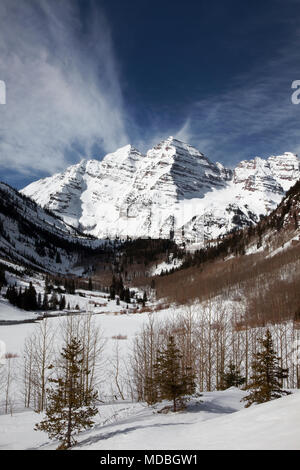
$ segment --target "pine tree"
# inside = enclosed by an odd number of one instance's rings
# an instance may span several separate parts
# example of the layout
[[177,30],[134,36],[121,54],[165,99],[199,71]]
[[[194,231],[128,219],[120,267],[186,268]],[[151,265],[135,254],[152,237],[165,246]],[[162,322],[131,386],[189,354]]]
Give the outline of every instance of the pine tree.
[[39,292],[37,300],[37,307],[39,311],[42,307],[42,297],[40,292]]
[[245,383],[245,377],[241,376],[240,373],[239,369],[237,369],[233,362],[230,362],[228,366],[227,372],[224,372],[221,376],[221,383],[219,389],[224,390],[231,387],[239,387]]
[[5,275],[5,271],[3,267],[1,265],[0,267],[0,289],[7,284],[6,278]]
[[157,360],[154,366],[155,380],[158,387],[159,397],[161,400],[166,399],[173,402],[173,411],[177,411],[177,402],[185,395],[194,393],[195,389],[195,377],[189,368],[183,373],[181,365],[182,356],[179,350],[176,346],[175,341],[173,336],[169,336],[168,343],[166,349],[158,352]]
[[59,264],[62,262],[61,259],[60,253],[58,252],[57,251],[56,258],[56,263]]
[[144,307],[146,303],[148,299],[147,300],[147,296],[146,291],[144,291],[143,296],[142,304]]
[[65,297],[64,295],[61,295],[59,303],[59,310],[64,310],[66,306],[66,302]]
[[126,288],[124,292],[124,302],[126,302],[128,304],[132,303],[131,302],[130,292],[129,288]]
[[276,353],[273,348],[273,342],[271,334],[268,329],[265,337],[258,340],[262,347],[261,350],[254,355],[254,360],[252,364],[252,368],[253,374],[247,387],[247,389],[251,392],[245,397],[242,400],[247,402],[245,407],[249,407],[254,403],[262,403],[279,398],[284,394],[288,394],[290,393],[282,389],[282,380],[288,378],[288,369],[284,369],[278,365],[281,358],[276,356]]
[[57,296],[55,292],[53,292],[50,299],[50,309],[55,310],[56,310],[56,308],[59,302],[58,301]]
[[115,300],[116,294],[115,288],[113,284],[110,286],[110,298],[111,300]]
[[[83,349],[80,341],[73,337],[63,349],[61,353],[62,365],[58,373],[57,378],[50,378],[49,382],[53,384],[53,388],[47,388],[47,397],[46,418],[36,425],[35,430],[46,431],[51,439],[58,439],[61,443],[57,449],[67,449],[77,443],[73,436],[78,434],[81,430],[91,428],[94,423],[92,419],[98,412],[95,406],[95,402],[97,398],[97,393],[90,386],[87,390],[83,385],[81,380],[82,376],[84,356]],[[84,373],[87,374],[90,372],[85,370]]]
[[44,310],[49,310],[48,297],[47,293],[45,292],[43,297],[42,308]]
[[51,292],[51,287],[48,275],[47,275],[45,279],[45,292],[46,294],[50,294]]
[[28,288],[28,289],[25,290],[24,300],[25,306],[24,308],[27,310],[37,310],[38,306],[37,301],[37,296],[36,291],[31,281]]

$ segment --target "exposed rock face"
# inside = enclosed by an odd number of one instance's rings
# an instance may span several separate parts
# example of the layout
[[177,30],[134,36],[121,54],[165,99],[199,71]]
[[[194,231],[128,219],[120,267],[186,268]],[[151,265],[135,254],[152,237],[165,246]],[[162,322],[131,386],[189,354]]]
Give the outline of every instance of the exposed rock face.
[[281,156],[272,156],[265,160],[257,157],[253,160],[243,161],[234,169],[234,183],[243,183],[243,189],[251,191],[268,191],[274,193],[278,193],[283,195],[286,190],[299,179],[300,175],[299,170],[299,158],[295,155],[290,153],[286,153]]
[[[101,246],[101,241],[90,238],[80,233],[55,215],[44,209],[34,202],[6,184],[0,182],[0,252],[1,264],[15,263],[54,273],[63,273],[78,272],[77,262],[81,261],[81,255],[87,254],[90,250]],[[74,177],[70,186],[74,190]]]
[[78,164],[70,167],[63,173],[37,181],[24,188],[22,192],[43,206],[49,208],[63,217],[65,221],[90,234],[100,237],[130,236],[135,237],[174,237],[177,241],[182,239],[201,242],[205,239],[214,238],[235,228],[239,228],[259,220],[259,215],[264,215],[278,204],[287,190],[300,178],[299,161],[296,155],[289,153],[279,156],[273,156],[266,160],[257,157],[253,160],[243,161],[233,170],[227,169],[221,164],[211,162],[195,148],[170,136],[143,155],[130,144],[106,156],[101,162],[96,160],[84,160]]

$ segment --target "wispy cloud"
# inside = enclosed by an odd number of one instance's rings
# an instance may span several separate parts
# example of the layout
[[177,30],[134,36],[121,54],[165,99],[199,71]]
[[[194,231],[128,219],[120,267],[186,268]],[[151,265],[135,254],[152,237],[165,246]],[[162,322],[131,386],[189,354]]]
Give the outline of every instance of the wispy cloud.
[[292,90],[291,85],[293,80],[300,79],[299,58],[299,44],[300,30],[295,24],[291,25],[293,33],[288,43],[263,65],[257,66],[242,76],[232,77],[230,89],[218,92],[213,96],[197,101],[191,107],[184,123],[178,132],[178,136],[184,138],[208,155],[211,159],[234,164],[242,159],[262,154],[263,156],[284,151],[300,152],[300,105],[293,105],[291,101]]
[[[161,113],[148,110],[139,102],[126,107],[123,101],[120,74],[114,52],[110,29],[98,2],[94,4],[92,0],[84,0],[89,7],[80,10],[77,0],[0,0],[0,79],[5,80],[7,88],[7,105],[0,105],[0,172],[17,171],[35,178],[43,174],[58,171],[82,157],[100,157],[130,142],[144,152],[157,142],[171,135],[194,145],[211,159],[232,165],[245,158],[287,151],[300,151],[300,107],[291,103],[291,82],[300,78],[298,51],[300,30],[292,20],[288,27],[289,34],[284,38],[285,44],[263,65],[257,65],[242,76],[231,77],[225,92],[217,89],[214,95],[196,100],[187,112],[180,109],[174,96],[174,109],[166,108],[162,97]],[[135,106],[142,109],[144,118],[140,124],[131,112]]]
[[0,168],[15,168],[25,173],[45,171],[50,173],[64,168],[73,155],[92,156],[96,144],[104,153],[110,151],[129,142],[125,127],[125,116],[118,70],[114,55],[109,27],[98,7],[94,9],[91,1],[90,15],[86,26],[81,16],[77,3],[71,0],[58,0],[54,2],[47,0],[0,0],[0,78],[6,82],[7,90],[7,104],[0,107]]

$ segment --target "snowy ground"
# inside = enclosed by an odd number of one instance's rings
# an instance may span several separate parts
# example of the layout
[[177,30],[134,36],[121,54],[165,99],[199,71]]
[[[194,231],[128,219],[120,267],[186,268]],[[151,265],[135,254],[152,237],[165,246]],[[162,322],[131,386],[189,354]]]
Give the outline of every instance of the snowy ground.
[[[163,405],[152,408],[140,403],[133,403],[121,400],[101,405],[94,429],[80,434],[77,449],[109,449],[113,450],[150,449],[300,449],[299,429],[300,425],[300,390],[294,394],[269,403],[244,409],[244,404],[240,402],[245,393],[235,388],[222,392],[205,392],[201,397],[193,399],[184,412],[162,414],[157,412]],[[113,362],[116,346],[119,347],[120,360],[126,362],[134,338],[148,319],[148,313],[133,313],[127,310],[125,304],[117,305],[116,301],[108,301],[102,292],[80,292],[88,297],[66,295],[72,309],[77,303],[82,310],[93,312],[96,325],[101,327],[106,342],[104,355],[108,365],[102,396],[112,397],[111,385],[113,381],[110,367]],[[20,406],[14,406],[13,415],[0,415],[0,449],[55,449],[58,444],[49,441],[45,433],[33,431],[34,426],[42,417],[32,411],[22,411]],[[25,339],[37,326],[33,323],[11,325],[0,325],[0,339],[6,344],[6,352],[16,354],[21,358]],[[22,311],[0,300],[0,320],[19,320],[35,317],[35,313]],[[183,309],[178,307],[158,311],[153,314],[158,319],[166,319],[178,314]],[[61,317],[48,319],[59,332]],[[36,284],[37,290],[43,291],[43,287]],[[113,337],[122,335],[123,339],[118,340]],[[192,307],[199,310],[199,304]],[[232,309],[234,303],[228,301]]]
[[[17,308],[13,306],[6,301],[0,298],[0,321],[23,321],[27,319],[33,319],[37,317],[37,314],[32,312],[27,312],[23,310]],[[1,338],[1,330],[0,332],[0,340]]]
[[[232,388],[222,392],[206,392],[200,397],[191,401],[185,411],[165,414],[157,413],[162,404],[155,409],[142,404],[122,402],[100,406],[95,425],[93,429],[82,433],[78,438],[76,449],[91,450],[118,450],[183,449],[296,449],[300,449],[299,429],[300,425],[300,390],[292,395],[264,404],[244,409],[240,401],[245,392]],[[57,443],[49,441],[45,433],[33,430],[34,426],[42,417],[30,410],[13,416],[5,415],[0,416],[1,435],[0,440],[0,449],[56,449]]]
[[156,276],[160,275],[163,271],[165,272],[169,272],[171,269],[180,267],[182,265],[183,261],[183,260],[175,258],[171,258],[173,259],[169,262],[162,262],[157,265],[153,267],[150,273],[151,276]]

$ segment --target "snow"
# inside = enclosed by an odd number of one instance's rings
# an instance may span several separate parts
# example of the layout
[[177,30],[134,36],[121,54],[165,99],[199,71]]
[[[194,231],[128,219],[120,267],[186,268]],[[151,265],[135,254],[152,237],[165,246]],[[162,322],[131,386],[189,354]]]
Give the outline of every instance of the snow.
[[169,261],[171,262],[165,262],[160,263],[156,266],[153,267],[151,271],[151,276],[155,276],[160,275],[163,271],[166,272],[170,271],[171,269],[180,267],[182,265],[183,261],[183,260],[175,258],[171,258],[173,259]]
[[[37,316],[37,314],[33,312],[28,312],[24,310],[18,309],[19,308],[13,306],[6,301],[0,299],[0,321],[22,321],[30,319],[35,319]],[[0,334],[0,340],[1,338],[1,332]]]
[[174,231],[175,240],[181,242],[182,238],[203,244],[205,239],[218,237],[237,227],[259,220],[259,216],[275,208],[284,194],[300,177],[298,156],[290,153],[270,157],[266,161],[258,157],[252,160],[241,162],[233,171],[225,168],[221,164],[211,162],[195,148],[176,139],[170,137],[152,148],[144,156],[130,144],[104,157],[103,161],[85,160],[68,168],[65,172],[34,182],[21,191],[30,196],[43,206],[47,206],[63,217],[65,221],[76,226],[80,225],[86,233],[105,238],[119,236],[166,238]]
[[[103,293],[95,291],[88,293],[92,297],[83,298],[79,294],[67,296],[70,301],[80,304],[80,308],[88,310],[90,299],[107,304],[100,307],[91,306],[96,326],[100,326],[105,344],[103,358],[106,364],[104,375],[104,383],[100,385],[100,395],[107,402],[100,406],[94,428],[80,434],[77,448],[98,450],[105,449],[250,449],[283,449],[300,448],[300,440],[297,435],[300,424],[300,392],[266,404],[253,406],[248,409],[243,408],[244,404],[240,401],[246,392],[233,388],[223,391],[206,392],[191,399],[185,411],[164,414],[158,412],[166,403],[150,407],[145,404],[119,400],[112,402],[112,375],[111,366],[116,345],[119,349],[121,371],[131,351],[134,338],[148,319],[149,314],[121,313],[125,305],[117,306],[115,301],[108,302]],[[0,449],[54,449],[58,444],[49,441],[47,435],[33,430],[34,425],[43,417],[30,410],[23,411],[20,406],[14,405],[13,416],[7,415],[0,416],[0,428],[4,430],[0,435]],[[6,344],[6,351],[21,356],[25,339],[37,326],[33,323],[0,326],[0,340]],[[17,320],[34,314],[30,312],[22,312],[3,301],[0,304],[1,318],[8,319],[7,311]],[[155,312],[157,320],[173,318],[183,307],[171,307]],[[62,318],[55,317],[48,319],[57,331],[55,342],[59,341]],[[228,301],[228,309],[234,308],[234,301]],[[122,335],[122,340],[114,339],[117,335]],[[195,304],[192,308],[199,309],[199,304]],[[88,292],[80,290],[81,295]],[[216,307],[219,299],[215,299]]]
[[[78,436],[78,443],[75,449],[90,450],[109,450],[194,449],[275,449],[300,449],[299,429],[300,425],[300,393],[298,389],[294,394],[263,404],[244,409],[240,400],[246,393],[234,388],[224,391],[206,392],[200,397],[191,399],[185,411],[164,414],[156,412],[165,404],[149,407],[142,403],[121,402],[99,406],[99,412],[95,419],[95,427],[82,433]],[[0,444],[1,449],[56,449],[57,443],[49,441],[47,435],[33,430],[34,424],[41,420],[42,416],[30,411],[0,416],[1,435]]]
[[[0,182],[0,195],[6,208],[13,206],[14,210],[11,215],[5,210],[0,212],[0,223],[3,228],[0,238],[0,262],[20,271],[22,268],[15,268],[14,262],[18,262],[25,267],[29,265],[35,268],[47,270],[49,272],[61,273],[72,272],[72,269],[77,260],[76,255],[69,253],[66,249],[51,245],[60,256],[61,262],[57,263],[51,252],[49,246],[44,248],[44,254],[37,249],[37,243],[40,242],[40,249],[43,241],[43,234],[54,235],[63,241],[67,241],[73,243],[79,243],[83,246],[87,246],[96,248],[103,244],[103,240],[95,240],[82,235],[72,227],[67,225],[62,219],[51,215],[35,203],[29,199],[25,199],[20,193],[5,184]],[[41,239],[37,238],[39,232]],[[14,261],[10,264],[7,260]],[[24,226],[27,227],[24,234]]]

